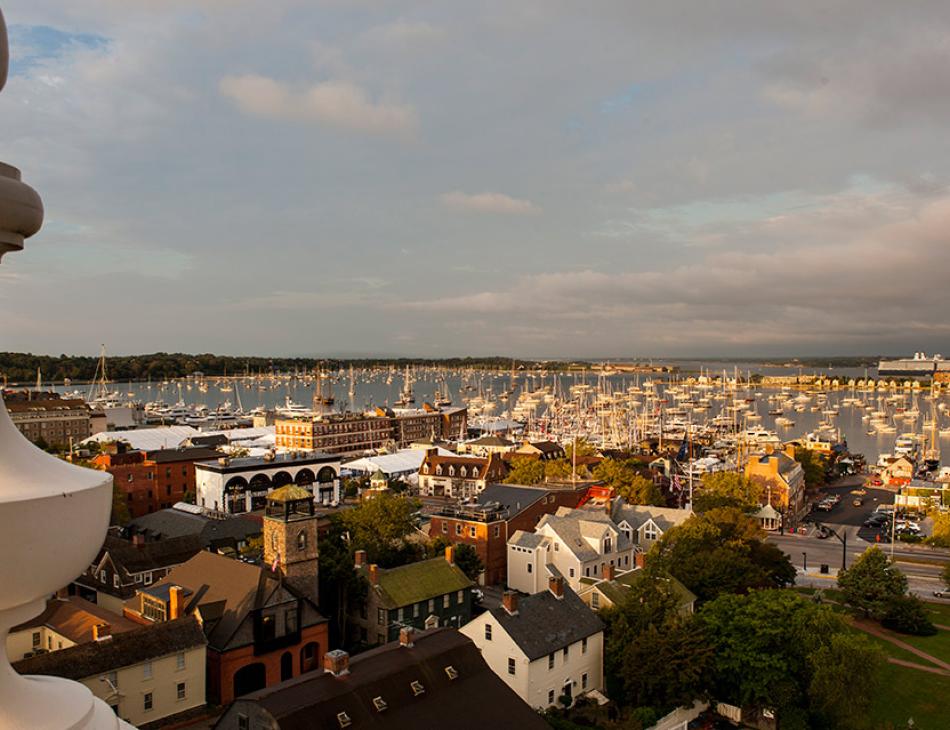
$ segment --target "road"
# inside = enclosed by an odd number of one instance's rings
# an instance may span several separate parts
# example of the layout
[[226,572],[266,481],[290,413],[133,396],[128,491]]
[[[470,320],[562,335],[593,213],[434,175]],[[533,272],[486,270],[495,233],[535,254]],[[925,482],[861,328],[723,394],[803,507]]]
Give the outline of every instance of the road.
[[[861,484],[856,476],[823,491],[827,494],[840,494],[841,502],[830,512],[814,512],[810,517],[833,530],[840,536],[846,538],[846,552],[840,540],[833,536],[823,539],[818,538],[814,523],[806,525],[808,534],[770,534],[768,539],[785,552],[799,571],[797,582],[802,585],[832,586],[844,559],[848,567],[869,547],[875,544],[878,531],[863,527],[863,523],[879,504],[893,503],[893,493],[886,490],[868,489],[859,507],[851,503],[858,496],[850,493]],[[902,544],[879,543],[879,547],[893,557],[898,567],[907,576],[910,591],[933,601],[932,591],[943,586],[940,577],[944,564],[950,560],[950,551]],[[827,573],[821,573],[821,565],[827,565]]]

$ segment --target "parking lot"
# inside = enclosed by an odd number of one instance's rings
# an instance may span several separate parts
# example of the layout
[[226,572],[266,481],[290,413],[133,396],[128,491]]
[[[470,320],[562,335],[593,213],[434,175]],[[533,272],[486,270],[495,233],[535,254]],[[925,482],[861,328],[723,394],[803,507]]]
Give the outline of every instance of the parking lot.
[[[894,493],[885,489],[868,488],[853,484],[829,487],[823,490],[823,496],[838,495],[841,501],[829,511],[814,509],[809,516],[812,521],[836,525],[843,525],[857,527],[859,537],[870,542],[875,542],[882,529],[863,527],[864,522],[873,514],[879,505],[892,505],[894,500]],[[917,520],[925,535],[927,531],[926,520]],[[890,533],[888,522],[882,538],[886,541]],[[853,490],[863,489],[867,492],[863,495],[852,494]],[[854,499],[860,499],[862,503],[859,507],[853,504]]]

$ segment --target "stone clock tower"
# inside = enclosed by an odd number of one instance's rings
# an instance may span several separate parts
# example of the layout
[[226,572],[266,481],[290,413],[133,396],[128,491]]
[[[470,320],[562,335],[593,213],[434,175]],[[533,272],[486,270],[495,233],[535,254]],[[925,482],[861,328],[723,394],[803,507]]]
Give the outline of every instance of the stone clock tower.
[[264,556],[264,566],[280,573],[288,583],[301,590],[316,601],[318,596],[317,581],[318,577],[317,518],[315,513],[313,496],[304,488],[294,485],[288,485],[274,490],[268,496],[263,525]]

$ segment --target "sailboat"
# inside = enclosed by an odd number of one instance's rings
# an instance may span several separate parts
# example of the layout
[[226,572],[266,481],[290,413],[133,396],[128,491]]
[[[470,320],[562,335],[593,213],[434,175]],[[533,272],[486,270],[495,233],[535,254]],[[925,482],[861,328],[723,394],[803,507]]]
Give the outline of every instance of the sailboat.
[[408,366],[407,364],[405,372],[403,389],[400,394],[400,399],[395,402],[395,405],[399,407],[406,407],[415,403],[415,398],[412,386],[412,378],[409,364]]

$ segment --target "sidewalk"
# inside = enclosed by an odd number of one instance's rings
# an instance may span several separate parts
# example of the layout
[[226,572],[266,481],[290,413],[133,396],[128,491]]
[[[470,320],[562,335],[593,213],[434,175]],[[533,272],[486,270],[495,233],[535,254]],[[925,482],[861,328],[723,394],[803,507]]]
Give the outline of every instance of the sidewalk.
[[851,623],[855,627],[878,638],[885,640],[901,649],[913,654],[923,659],[940,668],[945,673],[950,673],[950,664],[943,661],[901,640],[890,632],[873,622],[866,619],[853,618]]

